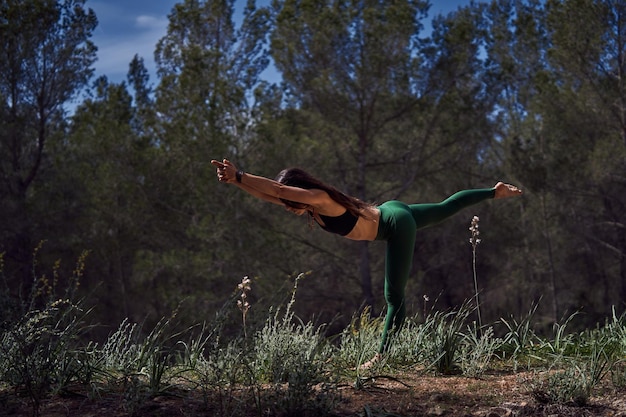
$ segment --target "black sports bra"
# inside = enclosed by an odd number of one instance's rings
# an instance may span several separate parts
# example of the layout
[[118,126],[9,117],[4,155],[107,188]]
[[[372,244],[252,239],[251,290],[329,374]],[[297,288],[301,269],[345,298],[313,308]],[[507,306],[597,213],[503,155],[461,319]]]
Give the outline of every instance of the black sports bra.
[[332,217],[318,214],[321,219],[324,223],[324,225],[319,224],[323,229],[329,232],[345,236],[351,232],[358,221],[358,217],[353,215],[350,211],[346,210],[346,212],[339,216]]

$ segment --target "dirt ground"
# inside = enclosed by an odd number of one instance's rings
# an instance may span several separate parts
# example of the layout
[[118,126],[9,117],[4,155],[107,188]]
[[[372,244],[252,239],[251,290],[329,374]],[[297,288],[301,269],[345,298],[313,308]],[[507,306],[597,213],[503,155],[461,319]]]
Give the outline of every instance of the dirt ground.
[[[330,415],[339,417],[358,416],[368,417],[467,416],[502,417],[509,416],[599,416],[626,417],[626,391],[619,392],[607,386],[597,388],[588,404],[582,407],[571,404],[540,404],[530,392],[528,381],[530,376],[522,373],[487,375],[480,379],[474,379],[458,376],[426,376],[407,373],[392,378],[380,377],[367,380],[359,390],[347,384],[339,387]],[[98,395],[76,392],[45,399],[40,406],[40,415],[47,417],[75,416],[94,417],[165,417],[192,416],[205,417],[238,415],[261,416],[287,416],[271,409],[270,395],[265,397],[265,409],[261,409],[243,396],[216,394],[177,387],[169,390],[167,394],[143,399],[134,405],[120,393],[109,390]],[[32,407],[27,397],[14,392],[0,392],[0,416],[32,416]],[[313,412],[291,414],[304,417],[319,415]],[[255,392],[257,397],[264,393]]]

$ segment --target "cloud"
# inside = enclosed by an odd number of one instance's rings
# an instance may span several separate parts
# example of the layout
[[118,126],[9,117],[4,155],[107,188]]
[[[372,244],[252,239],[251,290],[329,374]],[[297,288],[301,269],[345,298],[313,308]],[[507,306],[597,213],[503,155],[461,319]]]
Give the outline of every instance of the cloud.
[[[105,75],[112,82],[124,82],[131,61],[136,54],[144,59],[144,63],[150,74],[151,81],[154,81],[156,70],[154,60],[154,52],[156,44],[167,32],[167,28],[169,21],[166,14],[174,0],[159,4],[159,11],[154,10],[157,5],[150,0],[128,3],[128,0],[114,0],[105,2],[95,0],[89,5],[95,11],[99,21],[92,40],[98,48],[98,59],[94,65],[96,76]],[[147,14],[146,9],[153,9]]]
[[135,20],[136,27],[141,28],[145,28],[149,30],[163,30],[167,28],[168,21],[167,18],[151,16],[149,15],[139,15]]

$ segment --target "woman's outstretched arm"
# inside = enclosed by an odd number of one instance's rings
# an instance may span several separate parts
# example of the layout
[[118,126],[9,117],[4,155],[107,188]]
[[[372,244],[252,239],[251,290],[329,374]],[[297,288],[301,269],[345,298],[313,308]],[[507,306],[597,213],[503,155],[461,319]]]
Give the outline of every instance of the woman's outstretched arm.
[[268,178],[238,171],[236,166],[231,162],[225,159],[221,162],[212,159],[211,163],[216,166],[219,181],[237,185],[244,190],[257,197],[278,204],[283,204],[281,200],[287,200],[306,204],[315,207],[320,207],[329,202],[330,198],[326,192],[318,189],[306,189],[295,187],[287,186],[276,181]]
[[259,199],[275,204],[280,205],[284,205],[284,203],[279,199],[259,191],[249,186],[237,181],[236,178],[237,174],[235,174],[235,181],[229,181],[227,175],[226,167],[224,163],[214,160],[210,161],[217,169],[218,180],[221,182],[225,182],[234,184],[239,188],[248,193]]
[[284,206],[284,203],[279,199],[263,193],[255,189],[241,183],[235,182],[234,185],[248,193],[262,200],[275,204],[279,205]]

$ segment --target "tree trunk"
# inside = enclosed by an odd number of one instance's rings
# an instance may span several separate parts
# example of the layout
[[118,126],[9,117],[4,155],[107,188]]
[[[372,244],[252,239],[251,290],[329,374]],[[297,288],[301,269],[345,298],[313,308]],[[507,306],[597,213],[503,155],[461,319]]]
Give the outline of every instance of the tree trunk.
[[540,198],[541,204],[544,227],[544,233],[548,254],[548,262],[552,300],[552,312],[554,323],[558,322],[558,304],[556,284],[555,270],[552,247],[551,236],[549,227],[550,227],[547,217],[545,200],[545,196],[542,194]]

